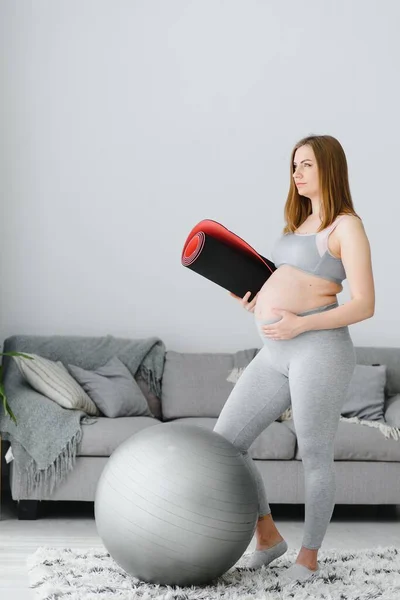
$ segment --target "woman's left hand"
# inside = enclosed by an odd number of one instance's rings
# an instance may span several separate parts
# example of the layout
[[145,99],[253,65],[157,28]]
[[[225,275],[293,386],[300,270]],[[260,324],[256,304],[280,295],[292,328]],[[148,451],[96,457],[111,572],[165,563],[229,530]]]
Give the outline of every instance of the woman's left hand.
[[264,325],[262,327],[262,331],[267,338],[277,340],[287,340],[295,337],[304,331],[302,327],[303,323],[303,319],[294,313],[281,309],[271,309],[274,313],[281,316],[281,320],[275,323]]

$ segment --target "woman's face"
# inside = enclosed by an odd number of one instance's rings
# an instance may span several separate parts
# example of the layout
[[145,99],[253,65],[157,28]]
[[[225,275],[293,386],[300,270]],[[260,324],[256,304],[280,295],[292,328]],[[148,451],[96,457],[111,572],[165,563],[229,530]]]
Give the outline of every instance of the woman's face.
[[304,145],[296,150],[293,163],[293,177],[299,194],[311,198],[319,195],[319,182],[318,167],[312,147],[307,145]]

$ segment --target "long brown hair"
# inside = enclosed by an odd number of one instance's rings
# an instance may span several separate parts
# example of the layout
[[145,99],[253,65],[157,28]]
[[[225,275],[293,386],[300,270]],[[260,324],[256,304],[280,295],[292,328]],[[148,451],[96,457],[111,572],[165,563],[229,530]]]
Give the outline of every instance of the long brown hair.
[[321,191],[321,199],[323,220],[318,231],[325,229],[336,219],[339,214],[351,214],[360,218],[354,208],[348,178],[348,167],[345,152],[337,139],[328,135],[310,135],[297,142],[291,154],[290,171],[290,187],[284,210],[284,216],[286,223],[283,233],[293,232],[301,225],[312,212],[311,200],[299,194],[293,179],[293,163],[296,150],[305,145],[311,146],[314,152],[319,172],[319,184]]

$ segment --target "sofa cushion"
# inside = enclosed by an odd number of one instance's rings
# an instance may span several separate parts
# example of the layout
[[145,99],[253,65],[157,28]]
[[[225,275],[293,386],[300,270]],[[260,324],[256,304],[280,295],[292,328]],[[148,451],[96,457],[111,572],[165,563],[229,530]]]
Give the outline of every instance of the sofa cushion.
[[105,417],[100,417],[90,423],[82,423],[82,439],[78,447],[77,456],[110,456],[115,449],[123,442],[131,436],[140,431],[148,427],[161,425],[161,422],[153,417],[147,417],[123,417],[112,419]]
[[68,368],[72,375],[78,382],[89,396],[103,415],[110,418],[134,416],[152,416],[146,399],[138,384],[128,369],[117,356],[113,356],[103,365],[93,370],[83,369],[75,365],[68,364]]
[[[378,428],[368,426],[357,423],[351,423],[340,420],[334,444],[334,460],[341,461],[377,461],[400,462],[400,441],[392,438],[386,438]],[[295,428],[293,418],[281,423],[295,433]],[[301,461],[301,452],[297,444],[295,459]]]
[[227,376],[234,366],[234,353],[181,353],[173,351],[167,351],[165,360],[162,383],[162,406],[163,420],[167,420],[185,417],[218,417],[225,403],[233,388],[232,383],[226,380]]
[[[290,460],[294,458],[296,447],[296,438],[292,431],[281,423],[274,422],[262,432],[249,448],[249,454],[253,459],[268,460]],[[212,431],[218,418],[204,418],[183,418],[175,419],[174,422],[192,424]]]
[[349,418],[355,416],[361,419],[384,422],[385,400],[386,372],[386,365],[362,365],[356,364],[346,395],[346,401],[341,410],[342,415]]
[[368,347],[355,347],[356,357],[356,361],[358,364],[369,365],[378,364],[387,366],[387,386],[386,393],[388,397],[400,392],[400,371],[399,367],[400,361],[400,347],[382,347],[370,346]]

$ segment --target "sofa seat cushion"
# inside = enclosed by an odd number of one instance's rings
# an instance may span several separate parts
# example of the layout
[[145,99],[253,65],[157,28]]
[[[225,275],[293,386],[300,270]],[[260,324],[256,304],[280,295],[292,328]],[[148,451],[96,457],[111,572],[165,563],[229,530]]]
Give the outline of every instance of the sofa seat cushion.
[[145,428],[160,425],[162,422],[152,417],[124,417],[116,418],[98,417],[94,423],[82,424],[82,439],[77,451],[77,456],[110,456],[115,449],[123,442],[131,436]]
[[[356,423],[351,423],[340,420],[334,444],[334,460],[341,461],[373,461],[400,462],[400,440],[395,440],[392,438],[386,438],[380,430],[376,428]],[[295,434],[295,428],[293,419],[281,422]],[[298,446],[295,456],[295,460],[301,460],[301,452]]]
[[[249,454],[253,459],[268,460],[293,460],[296,449],[296,437],[292,431],[279,422],[273,422],[270,426],[265,429],[252,444],[249,449]],[[207,417],[189,417],[176,419],[169,422],[183,423],[200,426],[210,430],[214,428],[217,418]]]

